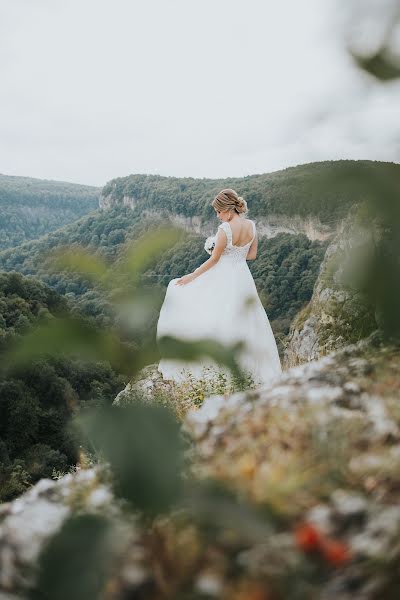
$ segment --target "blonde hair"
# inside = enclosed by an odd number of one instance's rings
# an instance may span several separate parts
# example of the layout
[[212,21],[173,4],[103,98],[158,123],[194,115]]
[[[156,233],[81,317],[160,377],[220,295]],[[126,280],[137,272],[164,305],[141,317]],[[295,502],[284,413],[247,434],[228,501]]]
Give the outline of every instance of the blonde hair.
[[240,196],[238,196],[237,192],[232,189],[228,188],[222,190],[216,195],[211,204],[215,209],[222,211],[228,210],[232,211],[234,210],[237,214],[246,213],[248,210],[247,206],[247,202]]

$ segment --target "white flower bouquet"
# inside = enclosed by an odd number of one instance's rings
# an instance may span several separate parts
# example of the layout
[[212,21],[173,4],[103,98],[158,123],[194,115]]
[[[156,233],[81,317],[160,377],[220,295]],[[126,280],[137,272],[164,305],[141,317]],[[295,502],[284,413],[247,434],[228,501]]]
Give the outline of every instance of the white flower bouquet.
[[207,253],[211,255],[213,250],[215,246],[215,242],[216,242],[215,236],[209,236],[206,240],[204,245],[204,249],[205,249]]

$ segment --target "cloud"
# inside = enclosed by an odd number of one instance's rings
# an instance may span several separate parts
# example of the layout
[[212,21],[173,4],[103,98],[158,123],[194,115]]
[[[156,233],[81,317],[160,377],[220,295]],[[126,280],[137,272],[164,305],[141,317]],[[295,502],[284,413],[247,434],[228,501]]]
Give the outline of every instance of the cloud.
[[32,3],[27,0],[10,0],[2,5],[1,71],[2,91],[0,118],[0,172],[104,185],[112,177],[138,172],[180,176],[223,177],[265,172],[305,162],[333,158],[368,158],[398,160],[398,131],[394,125],[399,86],[380,86],[357,71],[346,54],[335,14],[336,3],[311,0],[301,3],[254,0],[204,0],[195,3],[184,0],[88,0],[42,0]]

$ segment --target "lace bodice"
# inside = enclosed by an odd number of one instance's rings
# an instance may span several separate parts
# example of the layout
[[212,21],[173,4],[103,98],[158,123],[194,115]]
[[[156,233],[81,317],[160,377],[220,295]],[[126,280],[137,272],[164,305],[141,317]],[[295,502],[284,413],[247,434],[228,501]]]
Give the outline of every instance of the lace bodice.
[[228,222],[224,222],[219,225],[218,229],[222,229],[226,233],[227,239],[227,244],[221,256],[226,256],[236,261],[246,260],[247,255],[250,247],[255,237],[256,233],[255,223],[251,220],[253,231],[253,236],[251,240],[246,244],[242,246],[232,245],[232,231],[230,226]]

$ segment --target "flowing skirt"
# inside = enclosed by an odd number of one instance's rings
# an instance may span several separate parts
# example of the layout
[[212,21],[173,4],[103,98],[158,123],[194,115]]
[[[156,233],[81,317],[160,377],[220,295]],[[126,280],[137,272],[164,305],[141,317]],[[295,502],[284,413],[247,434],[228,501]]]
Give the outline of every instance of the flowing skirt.
[[[185,340],[195,340],[210,338],[228,346],[239,341],[244,342],[244,348],[237,358],[240,365],[252,378],[256,385],[271,384],[282,372],[278,350],[268,317],[258,295],[253,277],[245,260],[234,260],[231,256],[222,255],[219,261],[214,266],[191,282],[180,286],[176,285],[177,278],[169,282],[157,325],[157,338],[168,335]],[[177,382],[183,381],[189,372],[193,378],[200,378],[204,373],[204,367],[215,365],[210,359],[199,359],[195,362],[189,362],[162,358],[159,363],[158,368],[164,379],[173,380]]]

